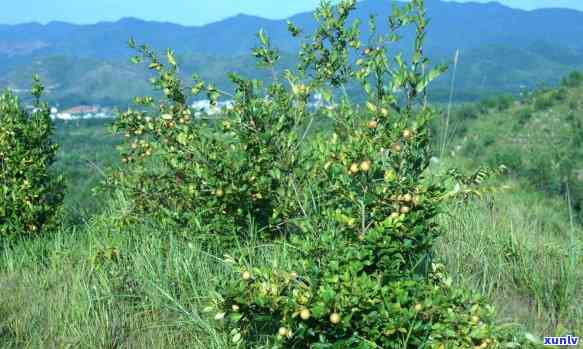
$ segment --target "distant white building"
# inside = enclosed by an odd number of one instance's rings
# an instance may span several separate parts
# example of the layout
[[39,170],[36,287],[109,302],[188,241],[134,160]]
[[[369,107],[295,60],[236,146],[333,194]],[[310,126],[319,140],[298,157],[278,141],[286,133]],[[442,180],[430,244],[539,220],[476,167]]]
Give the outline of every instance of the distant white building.
[[208,115],[214,115],[219,113],[223,108],[227,109],[231,109],[233,106],[233,100],[223,101],[217,102],[217,106],[212,106],[209,100],[200,100],[192,103],[191,106],[195,111],[195,116],[199,116],[204,113]]

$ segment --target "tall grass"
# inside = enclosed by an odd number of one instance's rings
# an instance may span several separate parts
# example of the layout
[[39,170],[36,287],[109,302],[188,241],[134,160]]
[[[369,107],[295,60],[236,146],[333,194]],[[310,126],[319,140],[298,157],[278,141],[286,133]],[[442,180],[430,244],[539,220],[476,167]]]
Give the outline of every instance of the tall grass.
[[[12,248],[4,247],[0,252],[0,348],[119,348],[123,347],[148,348],[194,347],[199,348],[232,348],[229,337],[204,310],[223,282],[239,274],[223,262],[223,254],[228,252],[201,246],[184,234],[179,234],[164,226],[151,222],[120,229],[116,223],[127,213],[128,204],[122,196],[112,200],[114,205],[82,227],[72,228],[41,240],[26,241]],[[561,200],[544,199],[538,194],[525,192],[502,193],[495,198],[492,205],[485,202],[449,208],[447,216],[440,216],[445,231],[435,250],[456,281],[483,293],[497,305],[501,322],[511,322],[539,335],[574,334],[583,332],[583,294],[576,292],[582,287],[583,275],[580,254],[580,228],[575,228],[574,234],[577,244],[570,240],[569,214]],[[252,241],[240,243],[239,249],[246,249],[248,267],[269,264],[282,267],[291,262],[287,248],[284,244],[261,245]],[[568,267],[573,260],[577,263],[576,268]]]
[[570,226],[565,203],[559,200],[543,199],[538,195],[520,192],[499,194],[491,203],[474,203],[467,206],[451,207],[447,216],[442,216],[441,221],[446,231],[437,248],[437,253],[457,281],[477,290],[492,300],[498,309],[501,319],[514,321],[532,332],[544,335],[579,333],[583,330],[583,308],[580,304],[583,299],[583,294],[577,292],[583,285],[583,266],[579,257],[582,252],[574,235],[581,236],[581,230]]

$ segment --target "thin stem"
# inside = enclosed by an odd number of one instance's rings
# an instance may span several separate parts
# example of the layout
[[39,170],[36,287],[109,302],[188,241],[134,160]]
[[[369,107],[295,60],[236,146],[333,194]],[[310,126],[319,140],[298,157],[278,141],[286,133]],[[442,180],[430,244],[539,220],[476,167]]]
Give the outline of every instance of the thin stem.
[[450,92],[448,105],[444,128],[442,138],[442,144],[440,153],[440,157],[443,157],[446,148],[448,135],[449,131],[449,125],[451,110],[452,103],[453,99],[454,87],[459,55],[459,49],[455,52],[454,63],[454,67],[453,74],[450,87]]

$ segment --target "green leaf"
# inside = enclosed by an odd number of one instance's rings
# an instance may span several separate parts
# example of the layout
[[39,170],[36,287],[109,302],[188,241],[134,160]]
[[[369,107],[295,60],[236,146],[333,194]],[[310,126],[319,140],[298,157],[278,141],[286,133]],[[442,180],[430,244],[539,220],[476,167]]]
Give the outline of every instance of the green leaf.
[[167,59],[170,65],[174,67],[178,66],[177,65],[176,59],[174,54],[171,50],[167,50],[166,56],[167,54]]
[[180,133],[179,135],[178,133],[177,139],[178,143],[183,144],[181,145],[186,145],[188,141],[188,135],[185,133]]

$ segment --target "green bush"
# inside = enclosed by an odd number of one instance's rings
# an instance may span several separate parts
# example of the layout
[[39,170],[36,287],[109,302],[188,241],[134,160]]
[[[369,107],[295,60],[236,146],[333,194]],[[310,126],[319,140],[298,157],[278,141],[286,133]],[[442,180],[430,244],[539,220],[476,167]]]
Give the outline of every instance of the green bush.
[[43,88],[37,80],[33,86],[33,94],[35,98],[34,111],[29,113],[20,106],[18,98],[9,92],[4,92],[0,97],[0,237],[10,238],[36,235],[49,232],[58,224],[62,213],[63,187],[62,177],[54,175],[51,170],[58,147],[51,140],[53,129],[48,104],[39,102]]
[[583,73],[578,71],[574,71],[565,77],[561,79],[561,85],[567,87],[576,87],[580,86],[583,82]]
[[[227,258],[239,276],[226,285],[212,310],[231,332],[233,342],[243,347],[280,348],[437,348],[496,347],[501,343],[518,346],[493,323],[493,310],[480,299],[452,286],[451,281],[433,262],[432,247],[440,231],[434,221],[443,201],[456,196],[458,191],[448,192],[443,178],[431,179],[426,172],[431,154],[428,129],[435,112],[423,102],[426,86],[445,69],[441,66],[426,70],[429,61],[421,54],[426,22],[423,0],[415,0],[403,7],[396,7],[389,21],[391,32],[395,33],[413,24],[418,36],[409,62],[400,54],[392,62],[387,55],[384,38],[397,42],[397,36],[375,36],[375,45],[357,53],[356,66],[351,65],[350,51],[360,46],[353,38],[359,24],[347,25],[347,18],[356,5],[356,1],[343,1],[335,8],[325,1],[315,14],[320,26],[302,45],[300,72],[308,68],[314,75],[301,77],[314,89],[339,85],[353,79],[359,81],[368,97],[367,109],[353,108],[345,95],[337,109],[328,114],[335,122],[332,136],[322,136],[310,142],[311,170],[306,183],[310,186],[312,211],[302,221],[301,227],[306,234],[295,235],[287,241],[298,250],[293,264],[286,266],[271,265],[250,270],[245,267],[245,256]],[[372,32],[376,34],[375,19],[370,22]]]
[[[285,234],[294,229],[292,220],[299,212],[297,188],[301,179],[304,160],[300,155],[299,143],[303,142],[309,87],[295,82],[290,74],[287,82],[293,86],[293,93],[289,93],[281,82],[275,82],[268,88],[263,88],[259,80],[249,80],[232,73],[230,78],[237,88],[234,95],[218,90],[214,85],[205,83],[196,77],[192,85],[186,89],[177,77],[177,64],[173,53],[169,50],[166,55],[167,64],[163,64],[148,47],[140,46],[140,56],[133,57],[136,63],[147,58],[150,67],[158,75],[151,80],[155,88],[163,92],[163,99],[157,102],[151,97],[135,98],[141,110],[130,110],[120,115],[115,125],[115,130],[124,133],[127,141],[123,149],[123,161],[127,166],[115,176],[114,187],[122,187],[133,200],[139,213],[153,214],[166,221],[183,226],[196,227],[222,239],[246,234],[249,221],[256,223],[266,235]],[[232,109],[223,109],[218,119],[200,114],[189,105],[189,98],[206,94],[214,107],[221,96],[227,95],[235,100]],[[264,34],[260,33],[261,46],[253,52],[264,66],[273,68],[280,56]]]
[[[273,78],[268,86],[233,74],[229,75],[237,89],[232,95],[194,77],[194,83],[186,88],[177,76],[178,69],[173,52],[167,51],[164,65],[147,46],[141,46],[134,62],[145,59],[155,74],[151,82],[164,94],[160,102],[151,97],[135,98],[140,108],[122,113],[114,128],[128,138],[122,152],[126,166],[118,173],[113,184],[129,195],[138,211],[194,229],[197,236],[208,234],[247,243],[256,231],[282,236],[267,243],[284,243],[297,251],[287,266],[267,265],[249,270],[245,265],[245,249],[238,249],[237,256],[226,257],[237,276],[223,285],[210,310],[215,310],[237,346],[280,348],[370,348],[495,346],[506,341],[493,321],[492,309],[481,300],[454,286],[433,260],[432,247],[440,231],[434,220],[445,201],[465,191],[448,191],[444,177],[427,175],[430,157],[429,125],[436,112],[426,104],[426,87],[445,70],[445,66],[431,67],[422,50],[427,22],[423,0],[416,0],[395,9],[389,19],[390,35],[378,34],[375,16],[369,22],[371,37],[366,45],[361,44],[359,22],[347,23],[357,1],[345,0],[336,7],[324,1],[315,13],[319,26],[302,42],[297,69],[280,74],[276,69],[279,55],[263,32],[259,32],[259,46],[252,51],[259,65],[271,70]],[[233,106],[214,116],[199,114],[189,106],[188,98],[204,93],[214,105],[224,95],[233,99]],[[399,41],[399,32],[413,29],[417,33],[411,56],[388,56],[387,44]],[[344,87],[358,82],[367,97],[366,106],[353,106]],[[308,139],[313,119],[323,114],[330,122],[331,132],[317,132]],[[318,93],[329,107],[316,111],[307,102]],[[294,37],[303,33],[290,21],[287,27]]]
[[553,97],[543,93],[542,93],[535,97],[535,99],[534,106],[536,111],[542,111],[547,109],[553,106],[554,102],[553,101]]
[[504,95],[496,98],[496,107],[498,111],[503,111],[509,109],[514,101],[514,99],[512,96]]

